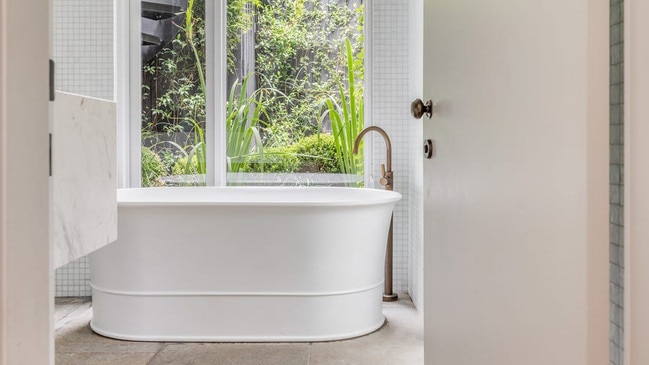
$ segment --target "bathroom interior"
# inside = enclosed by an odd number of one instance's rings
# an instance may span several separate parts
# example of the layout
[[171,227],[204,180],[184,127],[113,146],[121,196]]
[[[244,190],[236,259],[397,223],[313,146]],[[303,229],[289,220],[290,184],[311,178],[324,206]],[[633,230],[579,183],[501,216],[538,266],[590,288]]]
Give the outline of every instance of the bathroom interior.
[[[370,361],[374,364],[423,363],[423,292],[422,146],[409,142],[422,140],[422,127],[410,114],[410,102],[420,95],[421,83],[414,75],[420,67],[414,34],[420,25],[410,20],[416,15],[416,2],[366,1],[326,1],[316,6],[327,10],[327,16],[347,15],[344,32],[319,21],[334,47],[329,58],[340,57],[344,33],[353,43],[352,57],[362,63],[355,87],[363,89],[359,97],[364,109],[363,119],[349,137],[356,141],[354,167],[363,171],[335,171],[348,173],[277,173],[267,164],[268,174],[251,163],[246,168],[237,166],[228,149],[227,159],[218,157],[226,152],[211,150],[220,136],[204,124],[203,157],[193,147],[200,139],[187,140],[196,129],[177,127],[176,134],[155,125],[163,97],[165,83],[179,82],[161,70],[171,48],[172,39],[184,37],[189,12],[200,19],[191,25],[212,30],[205,14],[229,14],[239,5],[250,14],[255,1],[230,1],[230,5],[184,0],[160,0],[124,3],[103,0],[82,4],[76,0],[52,1],[53,57],[55,68],[54,135],[78,131],[67,142],[53,142],[53,156],[74,157],[74,139],[84,139],[81,151],[92,155],[97,164],[70,179],[53,160],[54,200],[54,235],[62,248],[55,252],[56,340],[56,364],[117,363],[127,364],[200,363],[292,364]],[[159,266],[147,266],[149,255],[137,256],[144,248],[122,253],[113,250],[136,242],[125,237],[132,226],[141,235],[146,224],[128,213],[127,204],[142,204],[141,196],[130,200],[122,190],[116,214],[111,190],[144,186],[170,195],[144,198],[155,205],[167,199],[174,200],[196,187],[182,188],[177,185],[246,185],[254,185],[248,195],[266,191],[260,185],[290,186],[287,191],[269,189],[270,200],[292,200],[296,190],[308,191],[310,185],[366,187],[379,191],[393,190],[391,220],[363,210],[313,218],[319,222],[301,237],[296,231],[305,224],[304,214],[281,216],[282,206],[253,207],[241,217],[252,227],[269,227],[265,234],[251,239],[279,246],[262,257],[266,263],[282,262],[302,249],[298,246],[282,249],[277,241],[322,241],[325,246],[341,246],[338,258],[327,261],[327,251],[311,251],[326,268],[320,273],[307,261],[260,291],[286,292],[292,277],[314,272],[312,282],[299,294],[315,302],[318,282],[328,276],[323,302],[308,305],[286,301],[271,302],[242,283],[214,290],[242,292],[252,300],[231,304],[234,296],[223,292],[224,302],[189,303],[190,310],[171,304],[147,302],[154,294],[135,295],[137,282],[146,282],[152,292],[170,290],[165,284],[191,280],[189,296],[207,296],[187,272],[204,259],[205,251],[184,259],[187,268],[172,260],[191,248],[174,242],[179,251],[158,259]],[[199,52],[217,55],[201,62],[211,65],[199,77],[207,99],[227,100],[231,90],[241,91],[244,79],[250,84],[263,82],[262,77],[246,78],[265,51],[254,44],[250,22],[238,37],[234,56],[205,44],[212,42],[222,46],[225,38],[207,38]],[[238,224],[228,218],[242,208],[228,205],[224,216],[215,211],[206,221],[204,206],[194,218],[180,206],[170,206],[180,213],[165,223],[157,211],[149,213],[158,218],[147,226],[158,233],[152,250],[161,253],[160,238],[179,235],[176,229],[164,233],[163,226],[189,226],[182,239],[187,240],[198,226],[210,226],[210,219],[227,222],[208,233],[226,241],[228,225]],[[252,271],[244,263],[229,264],[230,258],[211,257],[203,265],[222,267],[219,271],[201,274],[210,277],[247,277]],[[152,172],[140,166],[151,162],[142,150],[155,151],[155,160],[176,159],[166,164],[165,173],[151,177]],[[257,139],[243,153],[263,155],[254,146],[295,132],[259,130],[265,140]],[[183,163],[185,170],[192,158],[213,163],[214,169],[170,174]],[[222,105],[204,102],[206,110],[185,118],[211,118],[218,113],[228,113]],[[332,235],[324,222],[343,227],[348,213],[360,233],[340,229],[342,235]],[[285,9],[305,8],[307,20],[317,1],[281,1]],[[263,324],[247,333],[241,329],[247,318],[260,314]],[[213,69],[228,67],[220,58],[232,58],[238,67],[225,78]],[[356,250],[345,247],[369,240],[374,248],[355,257]],[[332,132],[327,117],[313,123],[318,135]],[[362,293],[349,293],[356,277],[362,277],[374,273],[369,281],[357,283]],[[79,193],[81,186],[94,185],[105,194]],[[323,330],[292,329],[292,319]],[[334,272],[345,282],[342,289],[331,289]],[[200,327],[210,315],[223,328]],[[63,192],[71,179],[78,179],[71,195]],[[231,200],[238,192],[225,190],[219,200]],[[77,229],[79,214],[90,218],[81,224],[92,230]],[[93,118],[85,127],[60,121],[78,121]],[[159,284],[151,284],[150,273],[159,270]],[[124,278],[122,291],[110,279]],[[183,322],[177,332],[169,328],[171,322]],[[255,25],[262,38],[264,31],[261,18]],[[384,266],[386,239],[391,251]],[[250,308],[237,318],[237,306]],[[249,125],[256,122],[254,115],[244,117]],[[265,154],[273,156],[273,147],[264,146]],[[345,261],[354,263],[349,271],[344,271]],[[199,204],[212,199],[204,195],[198,198]],[[198,78],[188,82],[197,88]],[[361,263],[373,257],[371,266]],[[146,322],[152,312],[161,312]],[[271,230],[281,231],[273,239]],[[246,249],[238,247],[234,257]],[[142,97],[142,83],[148,83]],[[106,153],[114,147],[118,154]],[[273,209],[266,216],[263,208]],[[250,250],[265,252],[264,247]]]
[[[394,210],[394,287],[402,299],[412,299],[406,310],[415,314],[413,327],[416,333],[421,325],[423,295],[422,240],[421,203],[423,197],[420,143],[408,143],[422,140],[421,125],[413,122],[408,112],[410,102],[421,94],[420,78],[411,76],[423,73],[412,45],[418,43],[411,35],[421,33],[420,25],[410,20],[418,18],[420,5],[411,6],[413,2],[401,4],[385,1],[372,1],[372,15],[367,17],[366,31],[372,29],[366,39],[372,44],[368,47],[366,87],[368,104],[365,119],[386,130],[392,139],[394,163],[394,190],[403,196]],[[129,86],[116,75],[127,72],[119,53],[104,52],[122,41],[128,43],[128,35],[120,33],[130,21],[128,17],[117,17],[133,9],[115,9],[112,4],[97,2],[97,9],[84,3],[70,3],[65,7],[53,2],[54,58],[57,64],[57,90],[117,101],[112,107],[100,102],[106,108],[102,118],[115,113],[115,119],[124,123],[131,118],[118,106],[123,105]],[[624,356],[624,318],[629,318],[623,307],[627,297],[624,264],[627,253],[624,249],[626,200],[623,185],[627,174],[622,174],[625,148],[622,127],[624,99],[623,46],[622,1],[611,1],[610,114],[610,174],[610,252],[610,294],[610,338],[610,364],[621,364]],[[125,363],[129,360],[138,363],[154,363],[156,355],[164,356],[164,348],[175,344],[148,343],[137,349],[131,342],[110,342],[116,346],[97,351],[87,342],[89,303],[86,299],[90,294],[88,261],[85,257],[58,268],[55,281],[56,296],[70,301],[71,306],[59,306],[67,319],[77,316],[81,323],[74,323],[75,329],[57,338],[57,351],[63,350],[61,363]],[[384,161],[383,140],[377,138],[366,144],[365,156],[371,156],[365,167],[373,172],[366,173],[367,186],[379,188],[380,166]],[[81,64],[81,72],[68,74],[69,85],[65,86],[65,55],[56,53],[56,32],[68,43],[59,49],[74,49],[74,54],[66,60],[72,64],[105,56],[103,61]],[[318,346],[301,344],[301,350],[278,344],[255,344],[260,357],[268,359],[286,349],[286,353],[300,352],[310,357]],[[370,352],[361,351],[358,342],[335,341],[323,344],[320,352],[328,352],[327,345],[342,345],[340,352],[347,356],[369,356]],[[216,359],[227,361],[238,352],[249,352],[248,345],[230,344],[222,349],[207,352]],[[167,363],[181,363],[182,359],[206,349],[208,345],[193,342],[175,359],[166,359]],[[120,148],[116,161],[106,161],[107,165],[123,166],[128,149]],[[74,47],[74,39],[83,44],[101,39],[102,47],[85,46],[78,49]],[[84,26],[69,21],[70,29],[66,30],[65,21],[57,24],[57,20],[66,17],[89,23]],[[383,329],[390,329],[392,304],[386,303],[382,309],[389,322]],[[379,339],[378,348],[391,350],[391,344]],[[103,80],[77,79],[78,74],[92,79],[103,72]],[[411,361],[400,359],[399,363],[422,363],[421,356]],[[120,187],[131,186],[129,179],[115,182]],[[66,217],[65,211],[69,206],[54,214],[58,217]],[[102,84],[104,89],[91,91],[93,84]],[[118,138],[115,142],[117,146],[131,146]],[[103,196],[91,196],[98,207]],[[328,358],[320,363],[335,363],[338,359]],[[57,330],[73,324],[63,321]],[[405,332],[394,327],[393,332],[403,336]],[[98,33],[93,32],[99,25],[106,27]],[[93,104],[94,99],[85,98],[83,103]],[[63,255],[54,260],[68,261]],[[71,249],[66,256],[77,256]],[[129,171],[136,177],[139,171]],[[359,340],[369,340],[373,334]],[[90,52],[91,56],[84,57],[84,52]],[[58,100],[66,99],[59,93]],[[97,15],[111,14],[105,18]],[[397,312],[405,308],[397,307]]]

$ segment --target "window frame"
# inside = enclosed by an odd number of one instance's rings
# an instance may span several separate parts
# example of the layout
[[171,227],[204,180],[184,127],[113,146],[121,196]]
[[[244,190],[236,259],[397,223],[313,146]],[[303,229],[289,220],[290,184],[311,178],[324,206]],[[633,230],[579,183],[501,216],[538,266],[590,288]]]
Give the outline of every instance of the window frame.
[[[141,188],[141,100],[142,64],[140,55],[141,39],[141,0],[132,0],[127,2],[116,1],[115,32],[115,84],[118,120],[117,125],[117,138],[118,188]],[[227,97],[226,58],[226,48],[227,6],[225,1],[205,1],[206,44],[206,146],[206,186],[227,186],[227,177],[225,110],[225,101]],[[372,105],[372,53],[371,40],[373,32],[372,11],[372,0],[364,0],[364,43],[365,51],[364,70],[364,88],[365,126],[369,126],[373,120]],[[365,186],[372,184],[372,144],[370,138],[364,147],[365,172]],[[222,100],[222,103],[207,102],[209,100]]]

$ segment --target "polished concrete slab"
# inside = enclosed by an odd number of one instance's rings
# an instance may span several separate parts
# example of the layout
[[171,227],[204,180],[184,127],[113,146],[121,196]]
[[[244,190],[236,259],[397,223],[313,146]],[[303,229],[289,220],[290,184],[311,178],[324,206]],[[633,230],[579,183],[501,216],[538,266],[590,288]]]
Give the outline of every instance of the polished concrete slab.
[[354,364],[383,365],[393,364],[406,365],[423,365],[423,326],[422,319],[406,295],[401,295],[400,301],[392,303],[384,303],[384,313],[386,317],[386,324],[376,332],[354,339],[341,341],[306,343],[163,343],[122,341],[106,338],[93,333],[89,328],[88,324],[93,315],[89,298],[57,298],[55,315],[56,365],[101,365],[105,364],[136,365],[192,365],[216,364],[233,365],[350,365]]

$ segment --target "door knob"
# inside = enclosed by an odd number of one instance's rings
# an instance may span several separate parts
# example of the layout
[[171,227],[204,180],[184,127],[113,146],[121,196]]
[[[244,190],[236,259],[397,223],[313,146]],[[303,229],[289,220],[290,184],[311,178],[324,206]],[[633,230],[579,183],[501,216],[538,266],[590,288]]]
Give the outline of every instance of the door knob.
[[425,115],[430,119],[433,114],[433,103],[430,99],[425,103],[420,99],[418,98],[411,103],[411,112],[414,118],[421,119]]

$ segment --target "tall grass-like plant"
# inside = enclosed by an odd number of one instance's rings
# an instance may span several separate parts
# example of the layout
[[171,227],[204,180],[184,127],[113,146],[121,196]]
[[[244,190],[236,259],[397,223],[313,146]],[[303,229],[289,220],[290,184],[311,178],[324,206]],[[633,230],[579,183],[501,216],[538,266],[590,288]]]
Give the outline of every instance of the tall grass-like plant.
[[358,155],[353,154],[353,148],[355,139],[362,130],[364,122],[364,102],[362,91],[356,89],[356,77],[354,73],[354,60],[351,42],[348,38],[345,43],[345,53],[347,61],[347,93],[340,80],[338,83],[339,95],[335,98],[330,98],[326,100],[327,112],[331,123],[332,131],[335,143],[340,172],[347,174],[362,174],[363,170],[363,155],[361,150]]
[[[188,161],[184,166],[182,173],[187,174],[206,174],[206,154],[205,133],[204,126],[195,119],[187,116],[181,119],[191,124],[193,136],[190,140],[195,144],[192,145],[182,146],[172,141],[168,141],[185,157],[182,157]],[[200,52],[196,40],[197,33],[194,27],[195,20],[194,17],[194,10],[195,0],[189,0],[185,14],[184,34],[186,43],[189,47],[191,51],[199,83],[199,97],[204,101],[206,93],[206,84]]]
[[189,0],[187,8],[185,15],[185,32],[186,40],[192,51],[194,56],[195,61],[201,90],[203,95],[207,94],[206,93],[206,83],[203,68],[200,55],[194,39],[194,27],[193,14],[194,0]]
[[[264,113],[262,89],[257,90],[249,96],[247,94],[248,81],[251,75],[247,75],[240,84],[237,81],[230,91],[226,109],[226,151],[228,172],[239,172],[244,164],[247,157],[255,147],[261,155],[263,149],[258,127],[260,120],[260,116]],[[237,95],[237,88],[239,91]]]
[[[206,148],[204,130],[199,123],[192,119],[188,119],[193,125],[194,141],[197,142],[193,145],[183,147],[176,143],[171,141],[167,142],[169,143],[177,148],[180,153],[184,155],[184,159],[189,162],[183,165],[182,174],[206,174]],[[180,171],[174,171],[177,173]]]
[[[255,149],[261,154],[263,150],[258,126],[263,109],[261,101],[263,95],[259,90],[251,95],[247,96],[248,75],[241,83],[237,82],[231,90],[226,107],[226,151],[228,172],[239,172],[246,157]],[[183,147],[173,142],[168,142],[173,145],[184,155],[182,169],[176,169],[176,173],[181,172],[185,174],[206,174],[206,148],[204,130],[200,124],[193,120],[189,120],[193,125],[194,141],[197,141],[194,145]]]

